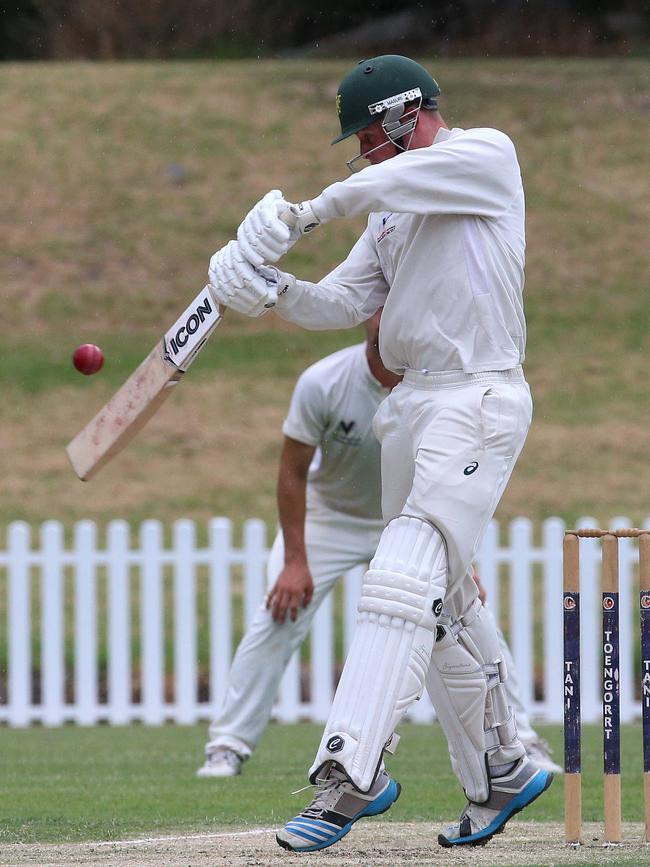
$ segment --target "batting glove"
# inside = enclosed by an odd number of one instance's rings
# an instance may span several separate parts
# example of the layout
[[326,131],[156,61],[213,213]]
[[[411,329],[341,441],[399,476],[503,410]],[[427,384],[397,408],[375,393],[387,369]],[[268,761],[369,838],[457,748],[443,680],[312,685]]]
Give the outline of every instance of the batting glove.
[[280,191],[272,190],[263,197],[251,210],[238,228],[237,237],[241,251],[251,264],[258,267],[266,262],[275,262],[284,255],[294,242],[291,238],[291,231],[288,224],[279,216],[290,207],[284,200]]
[[291,215],[295,218],[295,222],[292,227],[292,237],[296,240],[302,235],[307,234],[320,226],[320,221],[316,216],[311,206],[311,202],[306,201],[296,204],[288,204],[283,202],[283,204],[287,204]]
[[211,293],[217,302],[250,317],[259,317],[275,306],[277,299],[277,287],[278,279],[276,269],[262,267],[256,268],[244,257],[237,241],[230,241],[227,245],[212,256],[208,273]]

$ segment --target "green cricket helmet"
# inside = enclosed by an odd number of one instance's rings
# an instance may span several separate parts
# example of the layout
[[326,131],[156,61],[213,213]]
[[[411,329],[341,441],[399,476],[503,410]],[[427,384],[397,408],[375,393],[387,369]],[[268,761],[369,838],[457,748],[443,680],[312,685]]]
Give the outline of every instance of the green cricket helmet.
[[398,110],[406,103],[418,100],[423,107],[433,109],[437,107],[437,96],[441,93],[438,84],[420,64],[406,57],[398,55],[383,55],[362,61],[344,78],[339,87],[336,99],[337,111],[341,127],[341,134],[334,139],[332,144],[337,143],[360,131],[391,109]]

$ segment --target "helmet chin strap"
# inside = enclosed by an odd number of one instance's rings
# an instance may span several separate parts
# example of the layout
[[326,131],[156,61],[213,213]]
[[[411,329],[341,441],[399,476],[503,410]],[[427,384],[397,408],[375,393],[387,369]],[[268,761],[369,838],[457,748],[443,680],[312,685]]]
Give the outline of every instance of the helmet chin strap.
[[[386,112],[382,120],[382,127],[388,139],[361,155],[359,154],[345,163],[353,174],[361,169],[357,163],[361,160],[367,160],[369,155],[388,145],[392,144],[400,151],[405,151],[409,149],[418,118],[422,103],[421,97],[417,105],[405,112],[403,103],[390,107]],[[409,140],[404,141],[407,135]]]

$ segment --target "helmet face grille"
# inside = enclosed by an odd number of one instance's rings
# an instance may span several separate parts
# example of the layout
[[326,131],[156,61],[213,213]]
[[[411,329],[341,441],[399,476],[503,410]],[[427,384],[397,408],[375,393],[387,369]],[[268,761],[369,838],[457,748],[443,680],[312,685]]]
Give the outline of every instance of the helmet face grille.
[[343,79],[337,94],[337,111],[341,127],[341,133],[333,142],[338,142],[360,131],[385,111],[392,107],[413,100],[419,99],[425,104],[439,95],[440,89],[437,83],[422,66],[409,58],[398,55],[384,55],[362,61]]
[[397,144],[400,148],[405,147],[399,142],[404,136],[409,135],[414,131],[420,111],[420,103],[412,109],[407,111],[403,111],[402,104],[394,106],[388,110],[382,121],[382,126],[387,136],[393,143]]

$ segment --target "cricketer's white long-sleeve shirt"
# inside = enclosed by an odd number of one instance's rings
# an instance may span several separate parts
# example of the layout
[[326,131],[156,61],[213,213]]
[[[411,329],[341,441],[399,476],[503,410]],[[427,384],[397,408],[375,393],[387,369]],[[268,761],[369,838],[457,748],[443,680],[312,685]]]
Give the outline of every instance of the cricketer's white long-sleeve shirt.
[[311,202],[315,214],[324,223],[334,218],[369,213],[368,226],[343,263],[316,284],[300,280],[278,299],[277,314],[310,329],[349,328],[363,321],[384,304],[380,334],[381,355],[386,366],[399,373],[406,369],[435,371],[462,370],[467,373],[510,369],[523,362],[526,336],[523,301],[525,239],[523,186],[515,150],[510,138],[496,129],[440,129],[432,146],[405,152],[330,186]]

